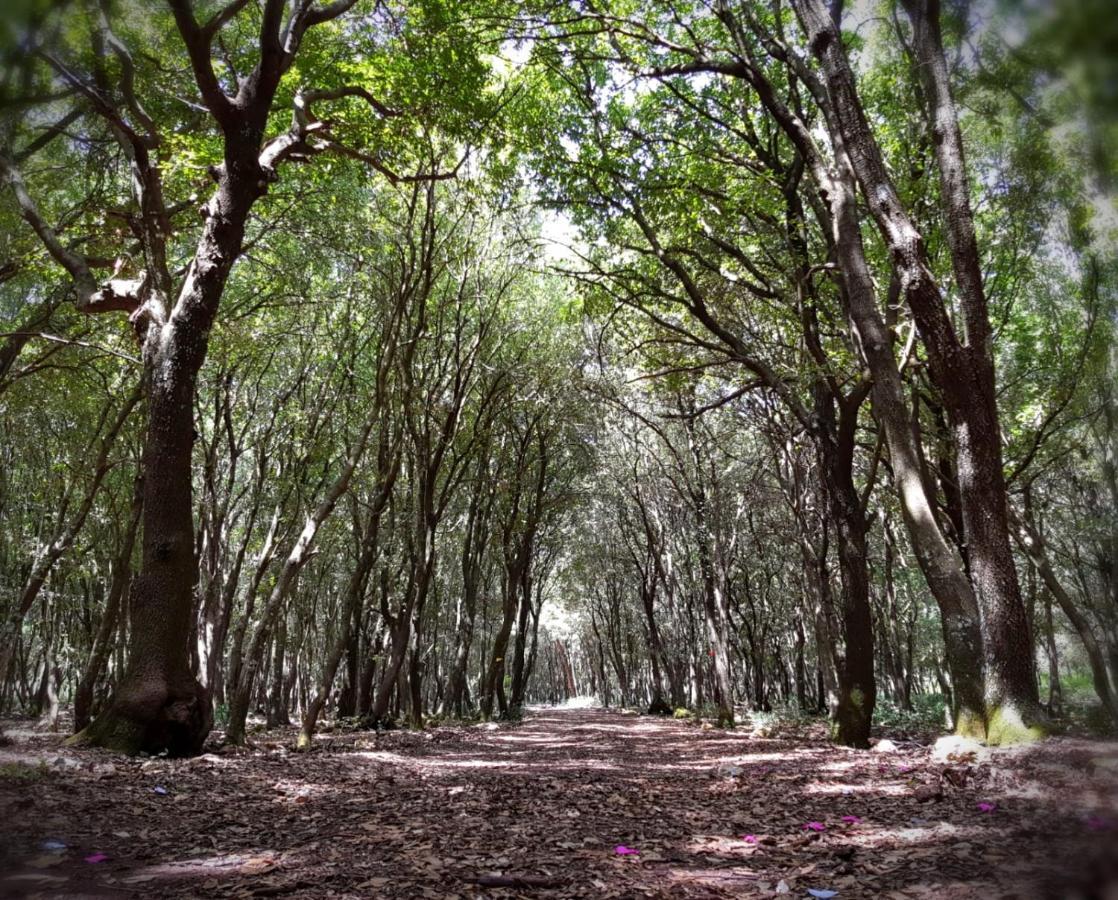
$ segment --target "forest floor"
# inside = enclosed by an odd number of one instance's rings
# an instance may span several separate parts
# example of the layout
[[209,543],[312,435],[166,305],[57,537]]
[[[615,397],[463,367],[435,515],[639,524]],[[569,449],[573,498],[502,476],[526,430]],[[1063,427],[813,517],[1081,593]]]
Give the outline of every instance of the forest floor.
[[1027,749],[937,760],[927,742],[896,740],[892,752],[854,751],[829,745],[818,727],[765,737],[758,729],[713,730],[675,721],[592,709],[538,709],[518,725],[441,727],[422,732],[325,734],[312,753],[295,753],[292,731],[256,734],[250,750],[226,747],[191,760],[123,759],[98,751],[63,748],[59,737],[7,724],[13,743],[0,751],[0,897],[367,897],[418,898],[816,897],[861,898],[1118,897],[1118,744],[1060,737]]

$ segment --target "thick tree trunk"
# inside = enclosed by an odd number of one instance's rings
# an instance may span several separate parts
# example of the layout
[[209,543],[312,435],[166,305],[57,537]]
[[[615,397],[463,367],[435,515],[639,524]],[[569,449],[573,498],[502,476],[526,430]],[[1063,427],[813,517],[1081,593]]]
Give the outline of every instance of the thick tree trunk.
[[907,5],[914,27],[914,45],[929,98],[947,235],[962,303],[966,342],[960,342],[947,311],[921,236],[895,189],[861,104],[837,23],[822,0],[796,0],[795,5],[813,53],[820,63],[838,141],[860,185],[868,207],[888,247],[928,355],[930,375],[942,395],[955,439],[959,481],[971,583],[979,611],[985,666],[986,737],[996,744],[1024,740],[1044,734],[1048,723],[1037,694],[1032,642],[1011,550],[988,316],[970,212],[962,145],[938,32],[938,8],[912,2]]
[[149,427],[142,461],[144,482],[142,568],[132,583],[130,601],[132,627],[128,667],[110,704],[94,722],[74,739],[130,753],[165,751],[174,756],[197,754],[213,723],[208,694],[191,672],[189,638],[194,605],[193,586],[196,582],[191,490],[192,466],[194,377],[197,370],[181,371],[188,366],[167,348],[158,356],[148,392]]

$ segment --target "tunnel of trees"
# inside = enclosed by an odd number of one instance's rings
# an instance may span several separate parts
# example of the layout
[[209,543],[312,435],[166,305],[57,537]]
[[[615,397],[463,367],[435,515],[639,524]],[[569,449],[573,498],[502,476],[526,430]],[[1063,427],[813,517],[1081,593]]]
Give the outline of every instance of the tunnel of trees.
[[0,710],[74,728],[76,742],[135,752],[195,755],[215,728],[240,744],[259,723],[296,725],[303,748],[329,723],[377,727],[459,718],[516,718],[526,705],[592,695],[605,705],[704,715],[730,726],[748,710],[828,715],[834,741],[863,748],[881,710],[942,709],[944,727],[997,744],[1033,739],[1061,728],[1082,684],[1100,728],[1118,722],[1118,375],[1112,93],[1103,4],[1065,4],[1075,15],[913,0],[843,6],[842,2],[359,0],[78,0],[20,4],[3,14],[0,138]]

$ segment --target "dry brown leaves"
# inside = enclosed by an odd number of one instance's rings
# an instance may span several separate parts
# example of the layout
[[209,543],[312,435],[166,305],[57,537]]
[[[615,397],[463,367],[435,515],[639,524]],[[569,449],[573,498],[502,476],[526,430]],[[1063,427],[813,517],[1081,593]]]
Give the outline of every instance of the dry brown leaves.
[[[809,736],[766,738],[596,710],[540,710],[519,727],[440,728],[424,733],[331,735],[309,754],[291,752],[292,734],[274,732],[259,738],[251,751],[223,749],[192,760],[123,760],[95,751],[60,750],[55,738],[37,737],[0,752],[0,816],[4,849],[0,896],[331,897],[512,897],[569,898],[809,896],[808,889],[838,891],[837,897],[928,897],[1071,896],[1118,880],[1118,794],[1111,745],[1061,739],[979,764],[967,759],[933,763],[928,747],[908,741],[889,754],[844,750]],[[618,845],[640,851],[619,856]]]

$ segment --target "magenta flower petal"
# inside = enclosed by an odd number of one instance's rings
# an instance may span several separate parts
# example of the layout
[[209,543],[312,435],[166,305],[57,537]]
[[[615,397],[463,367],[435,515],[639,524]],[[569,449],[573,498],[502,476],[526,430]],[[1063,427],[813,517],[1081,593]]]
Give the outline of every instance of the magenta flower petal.
[[750,844],[757,843],[757,837],[752,834],[743,835],[741,839],[745,842]]
[[818,832],[823,832],[826,828],[824,823],[816,821],[807,822],[803,827],[803,829]]
[[96,853],[84,858],[85,863],[95,864],[100,863],[108,859],[107,855],[103,853]]
[[615,853],[618,855],[635,855],[639,854],[639,850],[622,845],[615,846]]
[[857,816],[853,815],[846,815],[842,817],[842,821],[847,824],[858,824],[861,822],[861,818]]
[[996,810],[996,804],[988,802],[980,802],[976,805],[979,811],[987,813],[992,812]]

